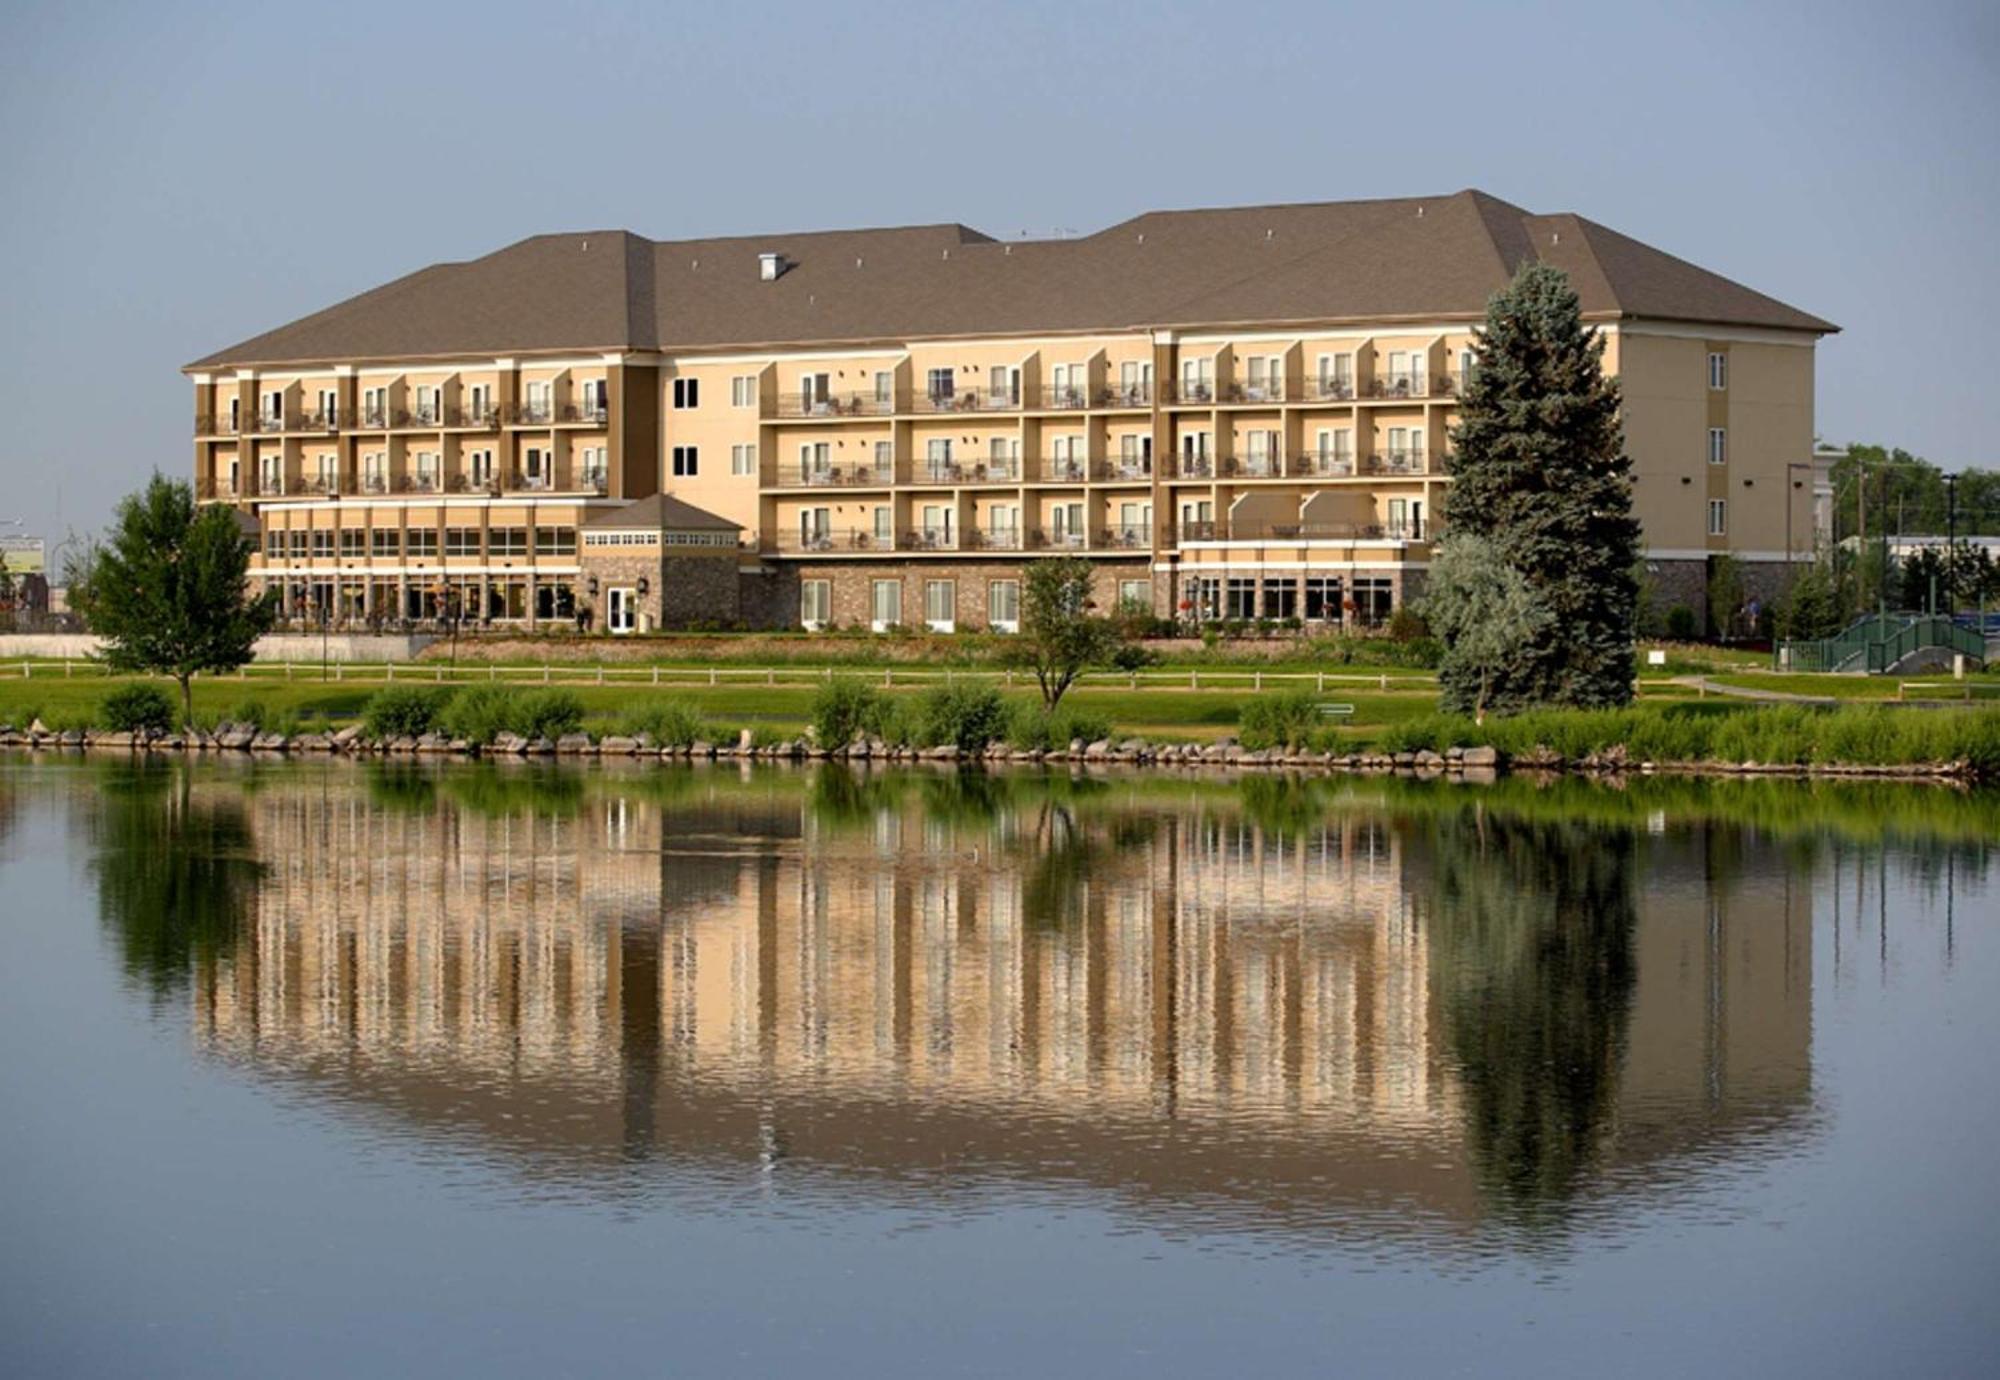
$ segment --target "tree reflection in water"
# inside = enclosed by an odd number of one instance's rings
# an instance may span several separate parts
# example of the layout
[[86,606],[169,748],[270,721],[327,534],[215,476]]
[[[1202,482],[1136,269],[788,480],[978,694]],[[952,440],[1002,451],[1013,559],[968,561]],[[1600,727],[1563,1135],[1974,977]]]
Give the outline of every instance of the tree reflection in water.
[[1479,1180],[1494,1209],[1526,1226],[1553,1224],[1593,1174],[1617,1101],[1635,988],[1636,844],[1632,831],[1494,815],[1470,805],[1462,812],[1435,820],[1429,832],[1433,882],[1433,981],[1465,1095],[1467,1134]]
[[116,764],[102,773],[89,816],[93,853],[88,867],[96,884],[101,918],[117,939],[127,976],[161,998],[185,988],[195,965],[227,958],[243,932],[267,866],[258,859],[247,815],[243,780],[213,781],[198,792],[190,769],[183,763],[147,760]]

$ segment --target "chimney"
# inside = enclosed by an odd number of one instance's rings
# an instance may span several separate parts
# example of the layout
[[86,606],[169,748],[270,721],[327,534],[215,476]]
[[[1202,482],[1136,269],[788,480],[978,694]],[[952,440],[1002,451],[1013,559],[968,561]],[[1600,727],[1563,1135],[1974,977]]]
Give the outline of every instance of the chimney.
[[760,279],[767,282],[776,280],[791,266],[781,253],[774,252],[765,252],[758,255]]

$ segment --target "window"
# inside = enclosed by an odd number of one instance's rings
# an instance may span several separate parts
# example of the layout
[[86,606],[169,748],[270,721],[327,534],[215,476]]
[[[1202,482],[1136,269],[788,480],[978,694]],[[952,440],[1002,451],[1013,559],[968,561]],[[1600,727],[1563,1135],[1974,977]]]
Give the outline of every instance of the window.
[[378,494],[387,492],[388,487],[386,457],[382,452],[373,452],[362,456],[362,485],[365,492]]
[[874,398],[878,411],[893,411],[894,393],[894,374],[890,371],[876,371],[873,377]]
[[884,549],[893,549],[894,543],[893,518],[893,509],[888,506],[878,505],[873,510],[873,532],[872,537],[874,545]]
[[470,387],[466,420],[475,424],[482,424],[492,416],[492,386],[487,384],[475,384]]
[[928,395],[933,403],[947,403],[952,399],[954,392],[954,374],[951,368],[933,368],[928,371]]
[[1266,578],[1263,583],[1263,616],[1268,619],[1281,620],[1295,618],[1298,613],[1298,586],[1295,580],[1290,578]]
[[481,550],[480,533],[477,528],[465,527],[454,527],[446,529],[445,548],[445,556],[478,556]]
[[533,422],[551,420],[552,410],[553,388],[550,380],[533,380],[525,384],[526,400],[524,410],[524,420]]
[[894,447],[891,441],[882,440],[874,443],[874,467],[879,478],[888,478],[892,476],[894,464]]
[[282,457],[277,455],[265,455],[259,457],[259,492],[268,495],[280,495],[284,492],[283,481],[283,466]]
[[735,477],[747,477],[756,475],[756,446],[749,444],[736,444],[731,446],[731,461],[730,474]]
[[1214,359],[1202,359],[1182,360],[1181,398],[1185,401],[1209,401],[1213,395],[1213,381]]
[[577,530],[573,527],[539,527],[535,528],[535,550],[537,555],[573,555],[577,548]]
[[266,429],[279,429],[284,421],[283,391],[270,391],[263,394],[262,418]]
[[1304,618],[1309,621],[1338,623],[1342,621],[1342,581],[1339,577],[1309,576],[1304,581]]
[[1224,617],[1229,620],[1250,620],[1256,618],[1256,602],[1257,580],[1252,577],[1230,576],[1226,581]]
[[339,492],[339,466],[338,457],[333,454],[321,454],[315,460],[317,489],[322,492],[331,494]]
[[1118,587],[1118,604],[1120,609],[1140,609],[1150,613],[1152,606],[1152,587],[1149,580],[1120,580]]
[[678,377],[673,380],[672,393],[672,407],[677,410],[695,409],[699,404],[699,379],[690,377]]
[[1708,431],[1708,461],[1712,464],[1723,464],[1727,462],[1726,428],[1712,427]]
[[331,529],[315,529],[310,533],[311,551],[314,558],[324,558],[331,557],[333,553],[334,534]]
[[829,483],[831,478],[830,444],[823,442],[801,444],[799,453],[801,480],[806,483]]
[[801,407],[804,414],[815,415],[827,412],[831,407],[830,375],[825,373],[809,373],[800,376]]
[[489,449],[479,449],[467,453],[469,479],[472,486],[476,488],[485,488],[495,481],[494,452]]
[[755,375],[740,375],[731,377],[731,406],[737,409],[756,407],[758,399],[757,381]]
[[871,615],[873,629],[878,632],[900,623],[902,586],[898,580],[874,580],[871,586]]
[[676,446],[672,448],[671,459],[672,475],[676,477],[695,477],[698,473],[698,448],[693,446]]
[[362,558],[366,553],[367,533],[365,529],[357,528],[343,528],[339,535],[340,555],[345,558]]
[[398,555],[400,547],[399,532],[393,528],[375,528],[372,533],[372,554],[379,558],[387,557],[392,558]]
[[1317,358],[1317,381],[1319,397],[1339,399],[1351,397],[1353,393],[1354,358],[1352,353],[1322,354]]
[[339,421],[338,396],[335,390],[321,389],[318,394],[318,421],[320,425],[330,428],[338,425]]
[[807,630],[817,630],[826,626],[830,620],[830,581],[822,579],[801,581],[800,622]]
[[440,389],[434,385],[421,385],[416,388],[415,421],[425,424],[436,424],[441,420]]
[[363,415],[364,425],[375,428],[386,426],[387,410],[387,388],[377,386],[363,389]]
[[524,452],[522,471],[522,481],[524,486],[531,489],[546,489],[552,481],[553,465],[553,453],[540,447],[529,447]]
[[1711,390],[1720,391],[1727,389],[1727,375],[1728,355],[1723,352],[1710,352],[1707,357],[1708,363],[1708,385]]
[[289,555],[295,559],[302,559],[307,555],[308,549],[309,535],[305,529],[292,529],[289,535]]
[[523,527],[493,527],[488,534],[488,550],[490,555],[496,557],[524,556],[527,552],[527,529]]
[[830,509],[823,507],[802,509],[799,513],[801,548],[809,550],[826,550],[831,543]]
[[406,556],[413,559],[424,558],[435,558],[438,553],[438,534],[434,528],[412,528],[405,535]]
[[1004,632],[1017,632],[1019,625],[1020,586],[1018,580],[1007,579],[990,581],[988,591],[988,621],[993,630]]
[[602,446],[582,447],[579,452],[580,482],[583,487],[601,489],[606,487],[608,477],[607,448]]
[[1708,503],[1708,536],[1726,536],[1726,499],[1711,499]]
[[951,580],[930,580],[925,583],[925,611],[926,623],[931,631],[950,632],[955,628],[955,614],[956,582]]
[[234,433],[240,430],[240,421],[241,401],[240,397],[231,397],[228,401],[228,431]]
[[1087,365],[1073,363],[1054,365],[1052,372],[1052,384],[1051,405],[1061,407],[1081,407],[1087,400]]
[[1389,617],[1392,607],[1392,581],[1385,577],[1357,577],[1354,582],[1354,601],[1357,620],[1368,625],[1380,624]]
[[281,530],[267,530],[264,535],[264,554],[267,560],[275,560],[284,557],[286,546],[286,533]]
[[579,419],[589,421],[602,421],[608,419],[608,380],[601,378],[582,380],[579,391]]
[[952,442],[950,438],[930,438],[926,444],[926,457],[929,476],[934,479],[949,477],[952,461]]
[[1281,356],[1251,356],[1247,361],[1247,390],[1250,400],[1257,401],[1282,399],[1283,395],[1283,362]]

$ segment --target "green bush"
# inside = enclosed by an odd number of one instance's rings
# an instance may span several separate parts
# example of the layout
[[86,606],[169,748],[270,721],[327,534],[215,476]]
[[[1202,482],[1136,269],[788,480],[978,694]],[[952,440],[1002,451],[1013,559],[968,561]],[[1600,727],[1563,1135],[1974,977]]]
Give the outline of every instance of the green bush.
[[879,720],[882,712],[882,695],[857,678],[843,677],[827,681],[815,695],[810,714],[815,740],[821,747],[830,749],[847,745],[860,735],[869,731],[872,723]]
[[489,745],[499,734],[509,731],[509,723],[515,712],[518,695],[510,686],[490,684],[469,686],[450,698],[436,715],[436,726],[453,739],[461,739],[473,745]]
[[580,698],[570,690],[544,689],[524,692],[514,704],[513,715],[505,724],[509,730],[528,738],[547,738],[551,740],[580,731],[584,720],[585,708]]
[[1073,741],[1080,739],[1086,744],[1110,738],[1115,730],[1109,719],[1086,710],[1063,706],[1052,717],[1039,703],[1019,702],[1009,711],[1004,739],[1011,747],[1024,750],[1066,750]]
[[963,753],[980,751],[1004,736],[1007,728],[1007,708],[997,690],[989,686],[967,685],[947,685],[926,691],[916,706],[917,740],[924,746],[956,745]]
[[386,686],[369,697],[363,707],[362,720],[366,732],[374,739],[420,736],[437,730],[445,713],[455,704],[455,697],[448,691],[408,686]]
[[116,732],[171,731],[177,719],[177,710],[172,698],[160,687],[142,682],[118,686],[100,704],[97,717],[106,729]]
[[246,725],[261,733],[267,731],[270,721],[270,713],[266,705],[260,700],[249,699],[240,701],[235,705],[226,717],[231,722]]
[[1297,688],[1253,695],[1242,706],[1238,718],[1240,740],[1247,749],[1258,750],[1274,747],[1304,748],[1321,724],[1320,695],[1313,690]]
[[647,736],[655,745],[685,748],[698,740],[717,741],[707,736],[698,714],[686,704],[675,701],[660,701],[643,705],[627,712],[619,721],[619,732],[630,737]]
[[1676,641],[1692,641],[1697,638],[1699,629],[1695,612],[1685,604],[1677,604],[1668,611],[1665,622],[1666,633],[1669,638]]

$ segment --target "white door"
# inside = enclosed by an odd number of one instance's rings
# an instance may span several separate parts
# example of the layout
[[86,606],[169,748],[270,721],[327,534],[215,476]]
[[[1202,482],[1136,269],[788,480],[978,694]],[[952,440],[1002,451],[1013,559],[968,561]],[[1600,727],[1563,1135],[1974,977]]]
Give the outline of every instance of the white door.
[[607,630],[615,635],[627,635],[635,630],[637,618],[637,596],[635,588],[615,588],[609,590],[608,599]]

